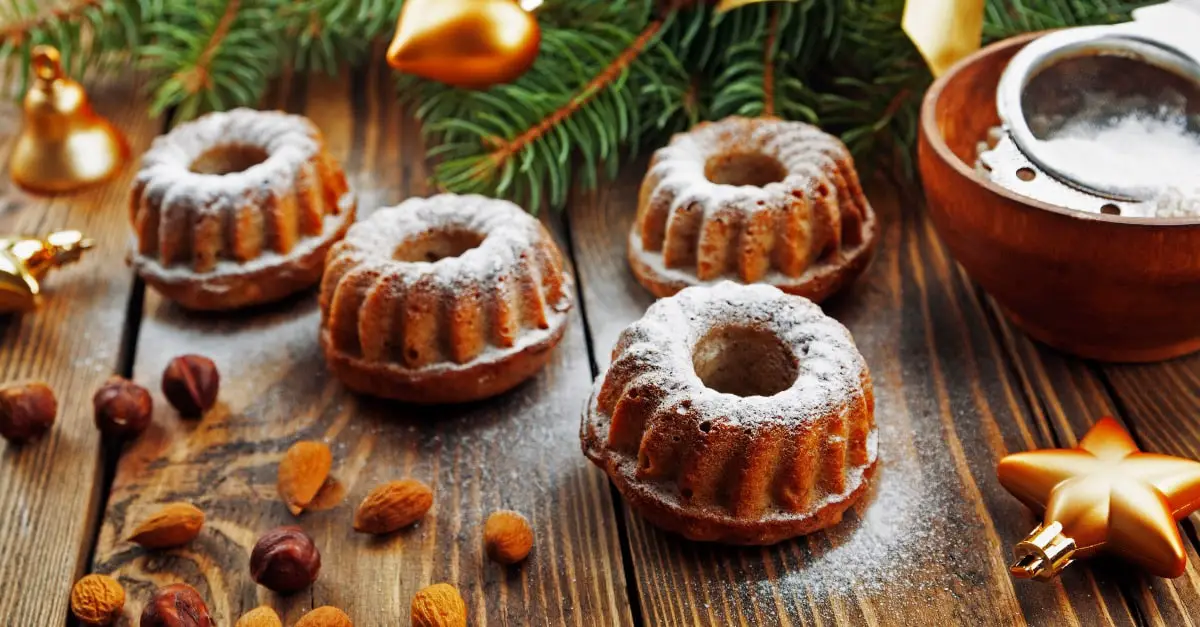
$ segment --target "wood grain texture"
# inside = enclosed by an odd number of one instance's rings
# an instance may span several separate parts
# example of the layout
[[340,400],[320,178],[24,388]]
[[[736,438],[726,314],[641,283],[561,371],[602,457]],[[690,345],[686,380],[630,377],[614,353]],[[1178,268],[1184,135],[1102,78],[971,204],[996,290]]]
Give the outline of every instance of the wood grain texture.
[[[884,227],[881,252],[866,276],[849,292],[826,303],[826,310],[849,326],[873,371],[883,467],[870,496],[839,527],[766,549],[735,549],[692,543],[654,529],[632,512],[626,512],[639,603],[647,624],[859,625],[964,624],[1013,624],[1136,625],[1142,622],[1114,571],[1082,566],[1051,585],[1012,582],[1006,570],[1011,545],[1033,528],[1034,517],[1002,489],[995,477],[995,463],[1007,452],[1054,445],[1056,436],[1044,416],[1030,409],[1029,395],[1014,372],[980,294],[951,260],[917,203],[901,205],[894,187],[877,185],[870,194]],[[601,191],[576,199],[569,216],[595,358],[602,370],[621,328],[640,316],[651,300],[627,270],[622,252],[635,209],[640,172],[635,170]]]
[[[6,383],[30,379],[46,381],[55,391],[59,405],[57,423],[48,437],[17,447],[0,440],[0,581],[0,624],[18,626],[62,624],[66,620],[68,595],[74,580],[86,570],[95,522],[103,505],[104,465],[101,439],[93,424],[91,398],[96,388],[118,369],[133,279],[124,261],[128,238],[124,200],[133,169],[127,168],[111,183],[70,196],[51,198],[29,196],[15,187],[8,178],[7,159],[23,124],[20,102],[6,95],[0,105],[0,154],[4,156],[4,172],[0,177],[0,232],[40,234],[63,228],[81,228],[97,243],[79,264],[53,273],[46,279],[43,305],[35,313],[0,315],[0,381]],[[135,97],[139,86],[134,81],[109,81],[89,87],[94,107],[126,132],[135,151],[144,149],[161,126]],[[9,85],[11,77],[2,77],[0,84]],[[19,577],[22,585],[11,585]]]
[[[407,625],[411,597],[419,588],[438,581],[457,584],[468,605],[471,625],[630,625],[614,507],[604,477],[577,454],[575,418],[591,380],[582,320],[577,310],[550,366],[532,381],[497,399],[457,407],[419,408],[352,396],[327,373],[317,340],[319,314],[314,291],[278,305],[226,316],[191,315],[149,293],[134,371],[136,379],[156,390],[164,363],[177,353],[198,352],[212,357],[223,373],[219,407],[199,423],[180,420],[156,395],[155,426],[121,460],[97,551],[96,570],[116,573],[130,592],[128,616],[134,617],[154,586],[183,579],[207,597],[218,624],[230,625],[245,611],[264,603],[274,605],[291,625],[309,608],[327,603],[344,609],[358,625]],[[332,153],[342,161],[359,196],[360,213],[424,192],[423,156],[415,126],[396,108],[389,72],[377,67],[336,80],[290,80],[268,104],[306,113],[324,132]],[[322,554],[322,574],[311,590],[283,598],[253,584],[248,573],[249,551],[260,532],[297,521],[313,536]],[[292,518],[275,493],[276,464],[288,446],[301,438],[327,441],[334,451],[334,474],[346,493],[340,505]],[[414,528],[376,539],[352,531],[354,507],[380,482],[415,477],[434,488],[434,507]],[[165,501],[192,500],[210,515],[198,540],[178,550],[150,554],[122,540],[141,517]],[[515,509],[529,517],[537,540],[532,555],[523,565],[505,569],[488,561],[482,551],[481,525],[492,509]]]

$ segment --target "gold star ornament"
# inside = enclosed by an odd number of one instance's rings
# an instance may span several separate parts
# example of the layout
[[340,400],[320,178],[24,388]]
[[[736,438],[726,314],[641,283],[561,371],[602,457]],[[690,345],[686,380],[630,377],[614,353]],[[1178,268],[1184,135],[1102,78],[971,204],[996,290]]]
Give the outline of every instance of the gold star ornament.
[[1117,421],[1107,416],[1096,423],[1074,449],[1047,449],[1009,455],[1002,459],[997,470],[1001,484],[1030,508],[1044,512],[1043,522],[1015,547],[1016,560],[1009,570],[1016,577],[1044,581],[1052,579],[1074,560],[1105,552],[1132,561],[1159,577],[1179,577],[1186,568],[1186,551],[1176,522],[1200,508],[1200,463],[1192,460],[1141,451]]

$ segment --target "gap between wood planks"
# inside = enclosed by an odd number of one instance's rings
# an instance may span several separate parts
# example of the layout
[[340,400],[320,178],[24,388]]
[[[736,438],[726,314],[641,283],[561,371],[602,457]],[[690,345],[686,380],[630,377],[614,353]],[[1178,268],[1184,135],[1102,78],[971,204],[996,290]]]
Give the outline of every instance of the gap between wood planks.
[[[100,454],[101,476],[97,489],[100,494],[93,496],[88,523],[89,532],[86,546],[82,548],[83,560],[79,562],[75,576],[76,580],[90,572],[94,560],[99,537],[111,495],[118,465],[125,443],[102,438]],[[133,281],[125,311],[125,315],[117,361],[114,368],[114,374],[131,379],[144,309],[145,284],[131,267],[129,272],[133,274]],[[168,131],[174,108],[163,112],[160,134]],[[138,167],[141,158],[140,154],[131,156],[128,168]],[[67,621],[68,627],[80,624],[68,610]]]
[[[1004,340],[1004,327],[1009,324],[990,299],[970,279],[963,279],[981,302],[993,340],[999,345],[1005,365],[1015,381],[1022,383],[1020,397],[1026,409],[1036,420],[1044,435],[1057,447],[1082,434],[1064,434],[1048,417],[1048,408],[1027,380],[1027,374],[1020,369],[1021,357],[1012,343]],[[83,549],[87,558],[80,562],[83,570],[91,566],[115,476],[117,466],[123,447],[119,444],[105,441],[101,452],[102,478],[89,515],[89,542]],[[128,302],[118,358],[114,372],[125,377],[131,377],[142,320],[145,291],[144,283],[136,277]],[[620,494],[610,482],[610,489],[621,549],[627,595],[634,625],[646,625],[637,585],[627,522],[618,504],[622,502]],[[1136,420],[1107,372],[1097,362],[1083,361],[1089,371],[1103,385],[1104,395],[1140,446],[1145,446],[1145,440],[1139,436]],[[597,355],[580,277],[576,272],[576,301],[580,309],[592,377],[599,374]],[[1125,581],[1118,586],[1125,601],[1139,625],[1151,625],[1136,594]],[[556,216],[565,232],[563,239],[566,253],[573,267],[578,267],[569,213],[564,212]],[[1184,533],[1194,550],[1200,551],[1200,535],[1191,519],[1184,519],[1181,523]],[[924,202],[911,184],[896,182],[896,188],[915,202]],[[162,134],[170,130],[171,111],[163,116]],[[291,98],[303,98],[303,94],[293,89]],[[137,154],[129,167],[135,167],[141,156]],[[1090,423],[1100,416],[1087,416]],[[68,617],[68,624],[74,624],[74,620]]]
[[[633,624],[638,626],[645,625],[641,600],[637,588],[637,582],[631,542],[626,518],[621,510],[622,496],[612,481],[608,481],[613,513],[616,523],[621,551],[623,570],[625,577],[626,592]],[[590,370],[593,380],[599,375],[599,370],[591,325],[584,296],[581,275],[575,271],[575,299],[580,311],[580,318],[583,323]],[[570,212],[565,209],[556,216],[565,232],[563,239],[571,268],[578,268],[579,264],[576,255],[573,231],[570,220]]]
[[[1027,413],[1039,427],[1042,434],[1056,448],[1071,447],[1084,433],[1064,433],[1058,425],[1050,417],[1052,410],[1034,388],[1029,375],[1022,366],[1023,360],[1015,344],[1014,335],[1039,347],[1043,346],[1035,340],[1024,338],[1024,332],[1012,325],[996,303],[985,290],[971,279],[956,261],[952,261],[956,278],[977,301],[982,310],[988,329],[1003,358],[1003,365],[1019,389],[1019,398]],[[1065,359],[1077,360],[1103,387],[1103,399],[1111,406],[1116,417],[1120,419],[1138,446],[1144,449],[1146,443],[1139,435],[1135,418],[1100,363],[1064,355]],[[1140,625],[1148,626],[1154,624],[1146,614],[1146,610],[1129,580],[1121,580],[1117,587],[1134,620]],[[925,200],[919,189],[893,176],[891,182],[905,200],[904,206],[924,206]],[[1184,535],[1195,552],[1200,550],[1200,536],[1189,517],[1180,521]],[[1101,415],[1077,416],[1088,424],[1094,423]]]

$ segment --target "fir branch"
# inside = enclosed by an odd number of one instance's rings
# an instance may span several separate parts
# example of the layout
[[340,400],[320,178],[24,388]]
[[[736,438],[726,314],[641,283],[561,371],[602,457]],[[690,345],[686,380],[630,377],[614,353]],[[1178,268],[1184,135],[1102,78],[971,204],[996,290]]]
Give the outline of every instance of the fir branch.
[[146,27],[149,43],[141,49],[143,65],[160,78],[160,84],[154,92],[152,107],[154,114],[173,107],[176,121],[190,119],[203,112],[257,103],[281,64],[279,32],[273,27],[279,6],[278,0],[200,0],[192,7],[173,2],[163,3]]
[[775,57],[780,18],[778,7],[772,7],[763,49],[763,115],[772,117],[776,115]]
[[650,23],[625,50],[592,79],[564,105],[536,125],[511,140],[493,139],[497,147],[488,155],[487,160],[493,170],[503,167],[506,162],[577,112],[603,90],[609,88],[612,84],[640,55],[648,44],[658,33],[663,22],[656,20]]
[[47,4],[36,0],[0,0],[0,59],[19,58],[20,62],[21,82],[17,93],[22,93],[28,83],[30,72],[29,63],[33,47],[44,44],[53,46],[59,50],[64,68],[69,74],[78,75],[88,68],[105,66],[116,59],[127,60],[139,42],[140,4],[137,0],[72,0]]
[[654,16],[654,0],[553,0],[537,11],[543,37],[538,59],[527,73],[512,83],[483,91],[457,90],[429,82],[403,81],[406,99],[418,103],[417,114],[433,149],[435,184],[453,191],[486,193],[515,199],[535,213],[544,204],[561,208],[574,181],[576,168],[583,186],[594,186],[601,172],[615,177],[624,150],[640,147],[646,134],[675,125],[684,116],[683,105],[689,82],[683,68],[659,36],[671,26]]
[[32,34],[51,26],[66,23],[76,22],[83,19],[88,10],[100,8],[103,0],[74,0],[62,6],[52,6],[32,15],[17,20],[0,27],[0,44],[21,45],[30,38]]

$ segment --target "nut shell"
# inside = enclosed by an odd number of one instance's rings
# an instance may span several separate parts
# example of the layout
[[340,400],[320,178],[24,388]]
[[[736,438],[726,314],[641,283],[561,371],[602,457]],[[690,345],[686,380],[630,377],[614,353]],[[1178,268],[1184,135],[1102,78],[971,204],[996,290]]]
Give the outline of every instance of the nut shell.
[[292,515],[298,515],[309,506],[328,478],[332,465],[332,453],[325,443],[313,441],[301,441],[292,445],[285,454],[278,467],[277,489]]
[[172,406],[185,418],[199,418],[215,404],[219,392],[220,376],[215,364],[208,358],[197,355],[183,355],[173,359],[164,370],[162,381],[162,392]]
[[105,436],[117,438],[128,438],[137,436],[148,427],[152,419],[153,403],[150,393],[143,387],[123,377],[114,376],[98,389],[93,397],[94,419],[96,426]]
[[194,539],[199,533],[205,521],[205,513],[190,503],[178,502],[165,505],[159,510],[142,521],[130,535],[129,540],[148,549],[164,549],[183,545]]
[[445,583],[439,583],[427,587],[417,592],[412,601],[411,610],[411,621],[412,627],[467,627],[467,608],[465,602],[455,587]]
[[71,611],[81,623],[91,626],[103,626],[111,624],[121,617],[125,601],[125,592],[118,581],[106,575],[91,574],[82,578],[74,585],[70,597]]
[[374,534],[386,534],[408,526],[423,518],[433,504],[433,495],[430,488],[422,482],[410,479],[387,482],[372,490],[360,505],[355,514],[354,527],[357,531]]
[[213,627],[213,621],[205,603],[197,591],[187,584],[179,583],[166,586],[157,590],[144,608],[140,621],[140,627]]
[[262,606],[252,610],[241,617],[234,626],[237,627],[283,627],[282,622],[278,615],[272,607]]
[[304,615],[295,625],[295,627],[353,627],[353,623],[347,615],[339,609],[331,606],[323,606],[315,609]]
[[261,536],[251,552],[250,569],[252,577],[257,583],[274,591],[282,593],[292,593],[308,587],[317,579],[321,565],[320,554],[312,539],[300,527],[286,526],[274,529]]
[[50,429],[55,420],[57,412],[57,401],[52,389],[44,383],[30,383],[6,386],[0,389],[0,435],[10,441],[18,443],[38,437]]
[[527,519],[519,513],[511,510],[499,510],[489,516],[484,527],[484,549],[492,560],[505,565],[515,564],[525,559],[533,547],[534,537]]

